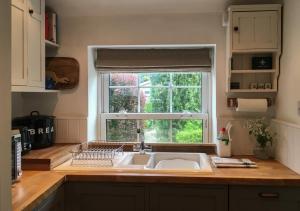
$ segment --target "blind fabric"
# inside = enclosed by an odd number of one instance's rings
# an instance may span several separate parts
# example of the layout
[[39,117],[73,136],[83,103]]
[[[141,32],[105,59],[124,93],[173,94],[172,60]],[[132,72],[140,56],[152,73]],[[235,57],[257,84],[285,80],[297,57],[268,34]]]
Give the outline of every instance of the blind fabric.
[[195,49],[191,48],[192,49],[98,49],[97,52],[96,62],[95,64],[98,71],[105,72],[140,72],[159,71],[163,71],[165,72],[170,71],[174,72],[175,71],[196,71],[207,72],[211,71],[211,67],[210,48],[199,48]]

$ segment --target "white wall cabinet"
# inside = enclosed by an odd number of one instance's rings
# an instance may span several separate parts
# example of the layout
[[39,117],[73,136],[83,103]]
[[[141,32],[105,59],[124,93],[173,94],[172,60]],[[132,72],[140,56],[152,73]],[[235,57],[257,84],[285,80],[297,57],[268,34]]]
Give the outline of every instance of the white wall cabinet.
[[[260,4],[258,5],[233,5],[228,8],[227,46],[226,62],[227,76],[227,95],[231,98],[235,98],[239,97],[244,98],[274,98],[277,92],[279,72],[279,61],[281,53],[281,10],[282,6],[279,4]],[[269,65],[259,67],[254,63],[260,59],[269,61]]]
[[238,50],[261,49],[276,49],[278,46],[278,11],[252,11],[250,12],[232,12],[232,46],[233,50]]
[[45,53],[44,30],[44,20],[45,4],[44,0],[13,0],[12,3],[12,70],[12,91],[41,91],[45,90]]
[[13,0],[11,7],[11,18],[12,26],[11,24],[12,46],[12,52],[11,50],[12,58],[11,56],[12,64],[11,66],[12,70],[12,85],[23,85],[23,86],[27,85],[27,78],[28,80],[27,71],[27,28],[26,24],[27,14],[26,7],[27,9],[26,0],[21,1],[19,0]]

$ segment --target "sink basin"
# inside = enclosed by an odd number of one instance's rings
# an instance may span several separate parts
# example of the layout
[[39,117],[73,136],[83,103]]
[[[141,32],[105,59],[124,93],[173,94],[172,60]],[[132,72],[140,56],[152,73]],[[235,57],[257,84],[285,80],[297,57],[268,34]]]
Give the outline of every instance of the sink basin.
[[151,155],[152,154],[144,154],[133,153],[126,155],[123,160],[121,160],[119,164],[116,166],[123,168],[121,167],[128,168],[142,168],[142,169],[146,166],[150,159]]
[[156,152],[158,153],[153,153],[146,167],[147,169],[160,170],[169,170],[186,171],[207,172],[212,172],[212,170],[209,162],[208,157],[205,153],[185,153],[163,152]]
[[129,168],[150,170],[161,171],[166,171],[164,170],[171,171],[169,170],[192,172],[212,172],[212,171],[207,155],[204,153],[192,153],[158,152],[143,154],[135,153],[131,153],[125,156],[124,159],[119,162],[115,167],[122,168]]

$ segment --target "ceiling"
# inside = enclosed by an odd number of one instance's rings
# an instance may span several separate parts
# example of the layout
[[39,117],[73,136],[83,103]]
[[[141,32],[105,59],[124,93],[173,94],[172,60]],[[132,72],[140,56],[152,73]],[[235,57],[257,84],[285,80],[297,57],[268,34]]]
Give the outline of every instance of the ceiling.
[[251,3],[263,3],[261,2],[270,3],[277,2],[282,0],[83,0],[46,0],[46,4],[52,8],[61,16],[99,16],[122,15],[149,14],[167,14],[194,13],[208,13],[223,12],[225,8],[228,4],[235,3],[240,3],[244,4]]

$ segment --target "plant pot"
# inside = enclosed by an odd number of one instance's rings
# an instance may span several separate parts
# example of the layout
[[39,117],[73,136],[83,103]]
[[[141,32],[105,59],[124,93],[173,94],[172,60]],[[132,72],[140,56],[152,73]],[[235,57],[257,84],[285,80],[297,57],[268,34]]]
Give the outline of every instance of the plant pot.
[[270,158],[268,149],[267,148],[267,147],[256,146],[253,150],[254,157],[258,159],[265,160]]

